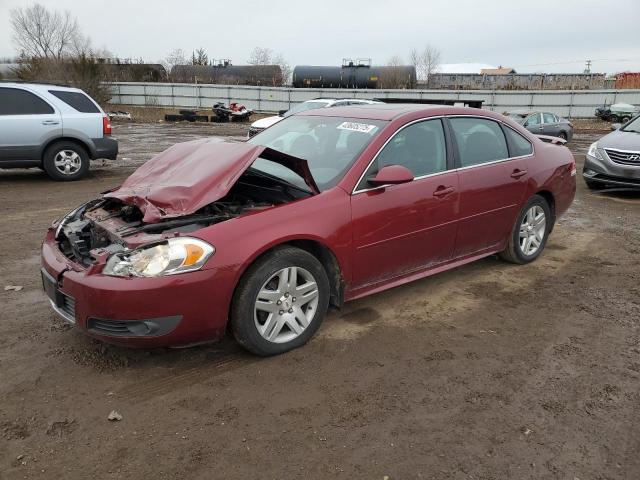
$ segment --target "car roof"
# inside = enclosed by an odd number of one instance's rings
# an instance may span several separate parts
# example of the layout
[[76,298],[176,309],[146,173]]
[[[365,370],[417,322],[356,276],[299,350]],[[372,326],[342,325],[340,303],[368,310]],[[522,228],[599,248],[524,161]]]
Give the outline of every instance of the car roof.
[[36,91],[47,91],[50,89],[54,88],[58,90],[76,92],[81,92],[82,90],[77,88],[54,84],[42,83],[15,82],[14,82],[0,82],[0,87],[20,88],[24,88],[29,89]]
[[425,116],[454,115],[463,115],[486,116],[497,118],[504,117],[491,111],[468,107],[458,107],[443,105],[421,104],[377,104],[355,105],[325,109],[308,110],[297,114],[303,116],[316,116],[339,117],[353,118],[388,121],[404,116],[408,116],[417,113],[421,113]]

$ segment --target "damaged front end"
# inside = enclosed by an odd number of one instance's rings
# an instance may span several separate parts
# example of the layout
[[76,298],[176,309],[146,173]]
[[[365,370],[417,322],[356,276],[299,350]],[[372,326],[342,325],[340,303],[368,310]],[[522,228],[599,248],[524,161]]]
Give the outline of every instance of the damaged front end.
[[138,206],[126,203],[120,199],[107,196],[88,202],[65,216],[56,227],[55,240],[60,251],[73,262],[93,272],[114,276],[133,277],[151,277],[184,273],[200,269],[215,252],[215,247],[199,239],[190,236],[193,232],[209,226],[275,207],[282,204],[308,197],[313,193],[274,177],[249,168],[242,175],[225,196],[189,214],[159,220],[152,223],[145,221],[143,212]]

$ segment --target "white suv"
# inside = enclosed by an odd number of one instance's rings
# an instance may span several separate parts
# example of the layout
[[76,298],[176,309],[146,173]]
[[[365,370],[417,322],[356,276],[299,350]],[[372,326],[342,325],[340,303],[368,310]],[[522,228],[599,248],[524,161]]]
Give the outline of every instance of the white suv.
[[53,85],[17,83],[0,83],[0,168],[23,168],[38,167],[42,169],[53,179],[67,181],[80,179],[88,173],[90,160],[100,158],[115,159],[118,152],[118,142],[111,137],[111,125],[108,117],[96,102],[80,89]]
[[250,138],[260,132],[283,119],[293,114],[312,109],[332,107],[355,105],[378,104],[383,103],[375,100],[357,99],[334,99],[320,98],[303,102],[286,111],[281,111],[279,115],[260,119],[252,123],[249,129],[247,138]]

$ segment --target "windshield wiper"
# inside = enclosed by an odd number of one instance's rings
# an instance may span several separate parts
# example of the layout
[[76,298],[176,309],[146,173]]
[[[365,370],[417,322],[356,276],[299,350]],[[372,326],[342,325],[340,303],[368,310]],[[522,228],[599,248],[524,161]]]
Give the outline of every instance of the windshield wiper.
[[630,129],[621,129],[621,131],[628,132],[636,133],[640,133],[640,130]]
[[251,167],[247,170],[255,175],[275,181],[285,186],[307,194],[314,194],[311,190],[298,186],[276,176],[267,173],[257,169]]

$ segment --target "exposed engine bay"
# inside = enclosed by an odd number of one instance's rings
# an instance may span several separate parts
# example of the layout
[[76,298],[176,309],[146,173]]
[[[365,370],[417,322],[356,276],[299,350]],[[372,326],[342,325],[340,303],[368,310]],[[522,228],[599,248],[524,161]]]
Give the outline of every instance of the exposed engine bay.
[[85,266],[91,266],[95,261],[94,250],[101,249],[110,254],[120,252],[149,243],[160,242],[167,238],[182,234],[187,234],[208,226],[313,195],[313,193],[269,174],[249,168],[224,197],[202,208],[196,212],[185,216],[169,218],[155,223],[145,223],[140,209],[114,198],[101,198],[88,202],[66,216],[60,223],[56,232],[56,240],[62,253],[71,260]]

